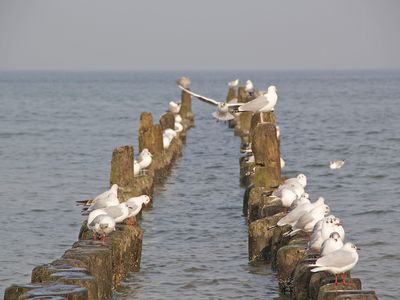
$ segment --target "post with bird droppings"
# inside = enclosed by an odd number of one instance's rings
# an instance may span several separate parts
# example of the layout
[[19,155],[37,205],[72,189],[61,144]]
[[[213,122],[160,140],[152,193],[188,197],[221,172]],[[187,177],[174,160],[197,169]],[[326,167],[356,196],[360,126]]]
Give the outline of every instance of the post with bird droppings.
[[279,144],[276,132],[276,126],[271,123],[261,123],[255,127],[252,138],[252,149],[255,159],[255,172],[254,183],[256,187],[276,188],[281,182],[281,177],[280,154]]

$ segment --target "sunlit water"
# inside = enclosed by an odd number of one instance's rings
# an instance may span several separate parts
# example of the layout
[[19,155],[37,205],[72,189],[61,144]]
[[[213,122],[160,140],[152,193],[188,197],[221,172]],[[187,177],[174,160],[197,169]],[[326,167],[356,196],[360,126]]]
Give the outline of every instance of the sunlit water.
[[[178,100],[179,92],[174,83],[179,73],[0,73],[0,222],[1,226],[0,271],[1,294],[13,282],[29,282],[32,267],[57,259],[76,240],[82,218],[74,202],[97,194],[107,188],[112,150],[118,145],[137,144],[137,130],[140,111],[152,111],[156,120],[172,99]],[[310,180],[308,190],[312,197],[324,195],[334,214],[341,217],[347,233],[346,237],[362,248],[359,261],[352,274],[362,279],[364,289],[375,289],[381,299],[397,299],[400,270],[399,211],[400,151],[400,72],[286,72],[272,73],[248,72],[243,73],[186,73],[193,79],[192,89],[218,99],[225,98],[226,82],[238,77],[242,79],[252,78],[257,86],[265,87],[272,82],[278,86],[279,100],[276,113],[281,132],[281,152],[287,164],[284,174],[291,177],[302,170]],[[196,127],[190,130],[182,158],[178,160],[166,183],[156,189],[154,208],[144,214],[141,226],[145,229],[141,271],[130,276],[115,296],[119,299],[137,298],[141,299],[246,298],[272,299],[278,296],[277,281],[269,266],[250,266],[247,261],[247,223],[241,215],[243,190],[239,186],[239,141],[225,125],[214,121],[211,116],[213,108],[193,99],[193,109],[196,116]],[[330,170],[327,163],[332,159],[346,159],[346,165],[340,170]]]

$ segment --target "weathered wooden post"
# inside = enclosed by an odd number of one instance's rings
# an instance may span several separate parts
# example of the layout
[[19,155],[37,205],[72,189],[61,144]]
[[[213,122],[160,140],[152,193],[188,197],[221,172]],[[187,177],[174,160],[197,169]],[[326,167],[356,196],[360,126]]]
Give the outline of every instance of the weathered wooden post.
[[121,146],[114,149],[112,156],[110,178],[110,185],[116,184],[120,187],[132,187],[134,178],[133,171],[133,167],[134,153],[133,146],[128,145],[126,146]]
[[276,126],[271,123],[261,123],[255,127],[252,138],[252,149],[255,159],[255,172],[254,183],[256,187],[262,187],[273,188],[278,186],[281,182],[281,177],[280,154],[279,144],[276,132]]
[[[183,90],[182,89],[181,98],[181,104],[180,113],[179,113],[183,119],[187,119],[191,124],[194,120],[194,116],[192,112],[191,103],[191,95],[185,91]],[[181,77],[181,78],[177,80],[177,84],[180,85],[186,89],[190,89],[189,88],[191,81],[189,78],[185,77]]]
[[160,124],[163,130],[170,128],[171,129],[175,129],[175,115],[171,112],[165,112],[160,118]]
[[143,112],[140,117],[139,136],[139,149],[140,153],[144,148],[150,149],[149,150],[155,157],[162,155],[163,151],[163,147],[162,128],[160,124],[153,124],[152,114],[148,112]]
[[245,90],[245,86],[239,86],[238,91],[238,102],[241,103],[242,103],[246,102],[247,94],[247,92]]
[[229,102],[236,98],[237,98],[237,91],[236,87],[233,87],[229,86],[228,92],[226,98],[226,102]]

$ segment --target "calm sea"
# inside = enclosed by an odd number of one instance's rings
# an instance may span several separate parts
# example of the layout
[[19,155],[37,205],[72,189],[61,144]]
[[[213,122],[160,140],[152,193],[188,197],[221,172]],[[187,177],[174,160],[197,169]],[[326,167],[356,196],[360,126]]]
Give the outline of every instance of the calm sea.
[[[192,79],[192,90],[217,99],[225,99],[228,81],[238,78],[245,80],[250,77],[256,85],[264,89],[272,83],[278,86],[279,101],[275,110],[281,131],[281,151],[287,166],[283,172],[288,177],[303,171],[309,178],[308,191],[313,199],[323,195],[335,214],[342,219],[347,239],[362,247],[359,261],[352,274],[362,279],[364,289],[375,289],[381,299],[398,299],[400,270],[400,197],[400,72],[316,72],[166,73],[80,73],[0,72],[0,222],[1,226],[0,269],[0,294],[12,283],[29,282],[32,267],[58,258],[76,239],[83,218],[74,202],[96,195],[107,188],[112,150],[118,145],[131,144],[137,147],[138,118],[142,111],[151,111],[156,119],[166,110],[169,101],[179,99],[179,91],[173,81],[181,75],[189,75]],[[277,281],[269,266],[247,264],[247,223],[241,215],[243,190],[239,186],[239,140],[224,124],[215,122],[211,115],[214,108],[194,99],[193,108],[196,118],[196,127],[190,130],[184,152],[166,183],[156,189],[154,208],[146,213],[142,221],[144,236],[141,271],[130,276],[116,294],[116,299],[234,299],[273,299],[278,297]],[[332,171],[327,167],[330,159],[346,159],[343,169]]]

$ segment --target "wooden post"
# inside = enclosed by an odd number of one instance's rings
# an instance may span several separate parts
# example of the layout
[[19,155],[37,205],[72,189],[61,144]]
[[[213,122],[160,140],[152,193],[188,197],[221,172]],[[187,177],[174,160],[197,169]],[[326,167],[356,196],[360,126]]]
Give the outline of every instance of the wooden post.
[[118,184],[118,186],[123,187],[128,187],[133,185],[134,176],[133,173],[133,161],[134,157],[133,152],[134,154],[133,146],[121,146],[114,149],[112,156],[111,166],[110,181],[110,185],[114,184]]
[[160,119],[160,124],[163,130],[170,128],[171,129],[175,129],[175,116],[173,113],[169,112],[167,112],[162,115]]
[[236,89],[235,87],[229,87],[226,99],[226,102],[229,102],[236,98],[237,98]]
[[162,129],[160,124],[152,125],[152,120],[151,113],[146,112],[141,114],[140,120],[139,133],[139,153],[145,148],[149,149],[153,156],[158,156],[162,155],[163,151]]
[[250,139],[249,142],[252,142],[252,140],[251,140],[255,129],[257,125],[261,123],[261,116],[263,117],[263,121],[269,123],[276,124],[276,120],[275,116],[273,112],[258,112],[253,114],[251,119],[250,126],[249,135]]
[[180,114],[183,119],[187,119],[191,121],[193,120],[193,115],[191,105],[191,95],[185,91],[182,90],[181,97],[181,103]]
[[238,89],[238,101],[239,103],[243,103],[246,102],[247,92],[246,94],[245,88],[244,86],[240,86]]
[[255,159],[255,172],[254,183],[256,187],[262,187],[273,188],[278,186],[281,182],[281,177],[280,154],[279,143],[276,134],[276,128],[274,124],[270,123],[263,123],[257,125],[254,130],[252,138],[252,149]]

